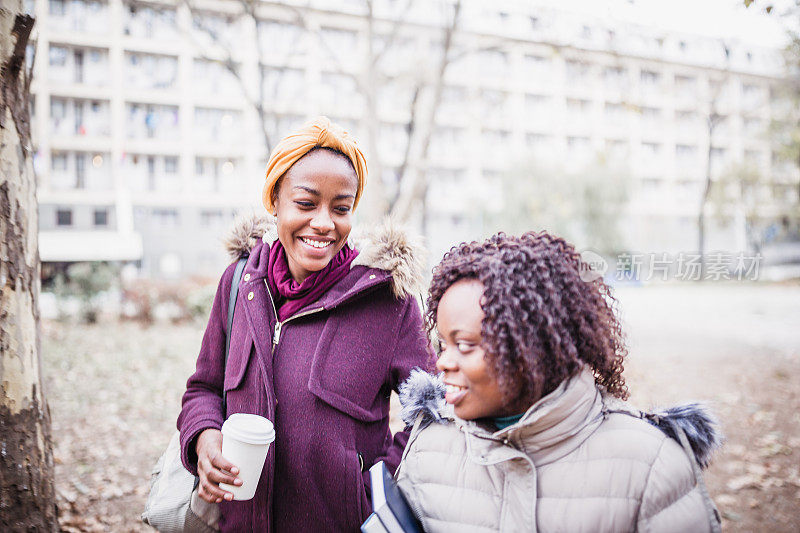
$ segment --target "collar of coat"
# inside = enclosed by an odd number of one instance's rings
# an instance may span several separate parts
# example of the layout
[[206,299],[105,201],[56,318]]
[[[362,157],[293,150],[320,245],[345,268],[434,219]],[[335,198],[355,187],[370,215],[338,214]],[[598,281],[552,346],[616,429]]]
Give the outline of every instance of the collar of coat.
[[[685,434],[698,464],[702,467],[707,467],[713,452],[721,446],[722,438],[718,423],[706,406],[698,403],[689,403],[654,412],[642,412],[604,392],[596,383],[590,369],[585,369],[561,383],[557,389],[532,405],[518,422],[500,431],[491,432],[475,422],[459,419],[444,401],[445,388],[441,378],[416,369],[400,387],[401,415],[406,424],[411,425],[421,416],[423,425],[433,422],[456,424],[464,432],[472,460],[484,464],[493,464],[510,458],[516,450],[521,450],[532,457],[536,464],[547,464],[563,457],[581,445],[597,428],[605,417],[613,413],[619,413],[644,419],[680,444],[679,429]],[[514,445],[498,447],[498,443]]]
[[[405,228],[393,222],[389,218],[367,231],[355,230],[348,239],[348,243],[360,252],[351,265],[351,269],[360,265],[386,272],[394,296],[400,298],[420,295],[422,290],[425,251],[419,240],[410,236]],[[258,216],[252,215],[237,219],[231,232],[225,241],[225,247],[233,261],[248,255],[261,241],[269,247],[277,238],[276,218],[269,215]]]

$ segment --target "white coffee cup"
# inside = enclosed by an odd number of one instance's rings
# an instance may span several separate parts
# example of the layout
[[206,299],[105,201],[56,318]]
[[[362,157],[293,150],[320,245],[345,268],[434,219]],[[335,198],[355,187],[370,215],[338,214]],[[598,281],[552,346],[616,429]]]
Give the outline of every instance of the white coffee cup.
[[220,483],[220,488],[232,493],[234,500],[249,500],[254,496],[269,447],[276,437],[273,425],[268,419],[254,414],[237,413],[230,416],[224,423],[221,430],[223,435],[222,456],[239,468],[239,473],[236,477],[242,480],[243,484],[238,486]]

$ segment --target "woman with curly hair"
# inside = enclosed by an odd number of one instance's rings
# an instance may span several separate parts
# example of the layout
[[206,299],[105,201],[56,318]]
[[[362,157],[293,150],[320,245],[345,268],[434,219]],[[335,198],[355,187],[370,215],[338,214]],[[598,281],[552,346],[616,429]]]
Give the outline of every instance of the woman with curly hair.
[[517,237],[498,234],[483,242],[464,243],[450,250],[433,272],[426,318],[429,331],[437,330],[441,352],[437,364],[438,378],[417,370],[401,388],[404,421],[414,426],[396,480],[426,531],[593,531],[719,531],[719,518],[699,472],[721,440],[709,415],[695,403],[656,414],[638,412],[624,401],[628,394],[622,373],[626,347],[609,286],[595,276],[582,276],[582,261],[570,243],[546,233],[530,233]]

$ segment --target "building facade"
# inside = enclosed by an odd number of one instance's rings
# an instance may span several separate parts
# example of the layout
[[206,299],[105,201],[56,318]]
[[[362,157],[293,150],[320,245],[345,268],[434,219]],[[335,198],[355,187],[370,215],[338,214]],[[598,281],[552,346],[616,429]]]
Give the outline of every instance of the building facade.
[[[106,260],[133,263],[146,276],[216,275],[226,264],[220,241],[236,213],[261,212],[260,197],[268,145],[316,114],[327,114],[371,148],[371,167],[380,166],[387,189],[404,164],[415,89],[423,79],[433,86],[452,2],[375,0],[369,13],[363,0],[260,2],[250,17],[234,0],[34,0],[28,6],[37,18],[32,113],[40,209],[40,251],[43,262]],[[423,217],[433,262],[452,244],[485,233],[485,214],[501,212],[511,190],[501,177],[531,161],[560,165],[565,173],[590,173],[599,163],[630,175],[630,198],[621,215],[625,249],[674,252],[695,249],[697,216],[710,152],[712,174],[747,163],[769,178],[758,190],[759,203],[777,213],[795,197],[797,171],[774,156],[767,133],[770,121],[784,111],[774,96],[783,76],[780,52],[736,42],[674,33],[564,11],[554,2],[463,0],[453,39],[427,155],[417,163],[428,184]],[[736,250],[747,247],[740,226],[713,233],[710,246]],[[363,88],[365,64],[376,64],[375,86]],[[374,140],[367,133],[367,120],[380,121]]]

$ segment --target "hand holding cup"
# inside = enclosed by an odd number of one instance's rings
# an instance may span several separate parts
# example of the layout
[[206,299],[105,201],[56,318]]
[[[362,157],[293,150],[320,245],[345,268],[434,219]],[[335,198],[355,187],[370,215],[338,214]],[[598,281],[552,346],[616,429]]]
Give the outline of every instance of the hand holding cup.
[[198,458],[198,474],[200,481],[197,494],[204,500],[210,503],[219,503],[224,500],[229,501],[233,499],[233,494],[221,488],[219,484],[224,483],[237,487],[242,485],[242,480],[235,476],[240,472],[238,468],[224,457],[222,453],[223,436],[221,431],[216,429],[206,429],[197,437],[196,450]]

